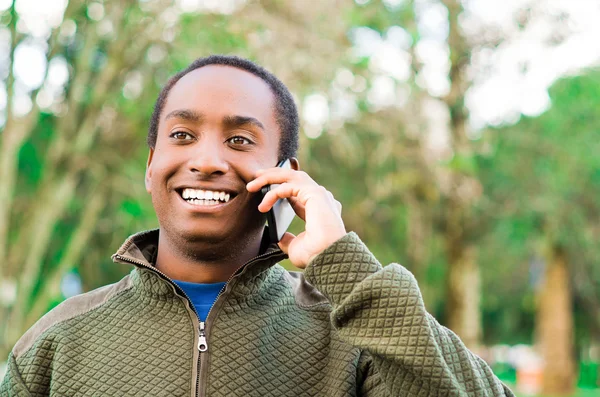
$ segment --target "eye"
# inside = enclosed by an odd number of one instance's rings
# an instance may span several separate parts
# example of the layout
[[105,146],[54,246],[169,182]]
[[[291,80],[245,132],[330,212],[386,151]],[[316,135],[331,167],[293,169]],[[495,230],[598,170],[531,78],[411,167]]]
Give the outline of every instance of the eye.
[[179,141],[186,140],[192,140],[193,138],[193,136],[189,133],[185,131],[180,131],[175,131],[169,135],[169,137]]
[[253,143],[248,139],[242,136],[235,136],[228,139],[227,142],[229,142],[235,145],[248,145]]

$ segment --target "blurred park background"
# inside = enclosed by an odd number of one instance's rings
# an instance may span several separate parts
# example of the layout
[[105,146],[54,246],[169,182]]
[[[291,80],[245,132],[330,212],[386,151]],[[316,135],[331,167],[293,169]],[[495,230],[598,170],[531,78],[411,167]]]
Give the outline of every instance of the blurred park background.
[[255,60],[279,76],[294,94],[302,117],[300,163],[318,182],[328,187],[343,204],[346,227],[357,232],[382,262],[400,262],[417,276],[428,310],[454,331],[521,395],[600,395],[600,124],[600,2],[593,0],[176,0],[0,0],[0,364],[4,362],[15,341],[42,315],[67,297],[116,281],[132,269],[111,262],[110,257],[129,234],[158,225],[143,182],[147,150],[145,138],[154,100],[168,77],[198,57],[214,53],[235,54]]

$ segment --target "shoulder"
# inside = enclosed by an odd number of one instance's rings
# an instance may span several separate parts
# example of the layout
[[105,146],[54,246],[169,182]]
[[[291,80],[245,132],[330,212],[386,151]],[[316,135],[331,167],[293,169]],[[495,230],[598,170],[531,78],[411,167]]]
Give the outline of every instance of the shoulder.
[[283,278],[291,288],[297,305],[303,308],[309,308],[324,305],[329,305],[329,302],[325,296],[311,284],[306,279],[302,272],[292,272],[285,270],[283,272]]
[[132,286],[130,275],[128,275],[116,283],[107,285],[83,294],[72,297],[66,300],[50,311],[34,324],[19,340],[15,345],[12,352],[15,358],[17,358],[29,350],[35,343],[37,339],[49,330],[58,325],[66,321],[86,314],[100,307],[114,297],[125,291],[129,290]]

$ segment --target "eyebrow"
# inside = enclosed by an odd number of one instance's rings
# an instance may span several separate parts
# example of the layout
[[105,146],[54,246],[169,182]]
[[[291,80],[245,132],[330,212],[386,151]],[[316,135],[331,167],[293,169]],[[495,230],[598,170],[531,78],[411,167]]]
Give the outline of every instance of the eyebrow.
[[172,111],[166,115],[165,120],[170,120],[168,119],[176,118],[199,123],[203,121],[204,117],[201,113],[190,109],[177,109]]
[[243,125],[249,125],[254,126],[264,131],[265,129],[264,125],[258,120],[256,118],[245,116],[233,115],[235,116],[225,116],[223,119],[223,124],[228,127],[231,128],[235,127],[239,127]]
[[[249,125],[254,126],[264,131],[265,131],[265,127],[258,119],[249,116],[233,115],[223,116],[223,124],[229,128],[239,127],[245,125]],[[191,109],[176,109],[166,115],[165,120],[167,120],[175,118],[198,123],[202,123],[205,118],[205,116],[201,113]]]

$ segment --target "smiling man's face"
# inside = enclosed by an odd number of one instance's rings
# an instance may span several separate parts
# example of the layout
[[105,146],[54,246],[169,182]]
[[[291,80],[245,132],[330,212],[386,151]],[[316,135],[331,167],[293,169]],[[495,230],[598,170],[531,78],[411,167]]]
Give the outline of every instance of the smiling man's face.
[[274,97],[267,83],[251,73],[232,67],[217,65],[208,65],[193,71],[182,77],[172,88],[160,117],[155,148],[150,151],[146,175],[146,189],[151,195],[162,233],[166,233],[169,240],[184,244],[189,243],[233,242],[242,240],[250,234],[260,233],[264,226],[264,215],[258,211],[259,197],[248,192],[245,187],[258,169],[273,167],[277,164],[280,134],[274,112]]

